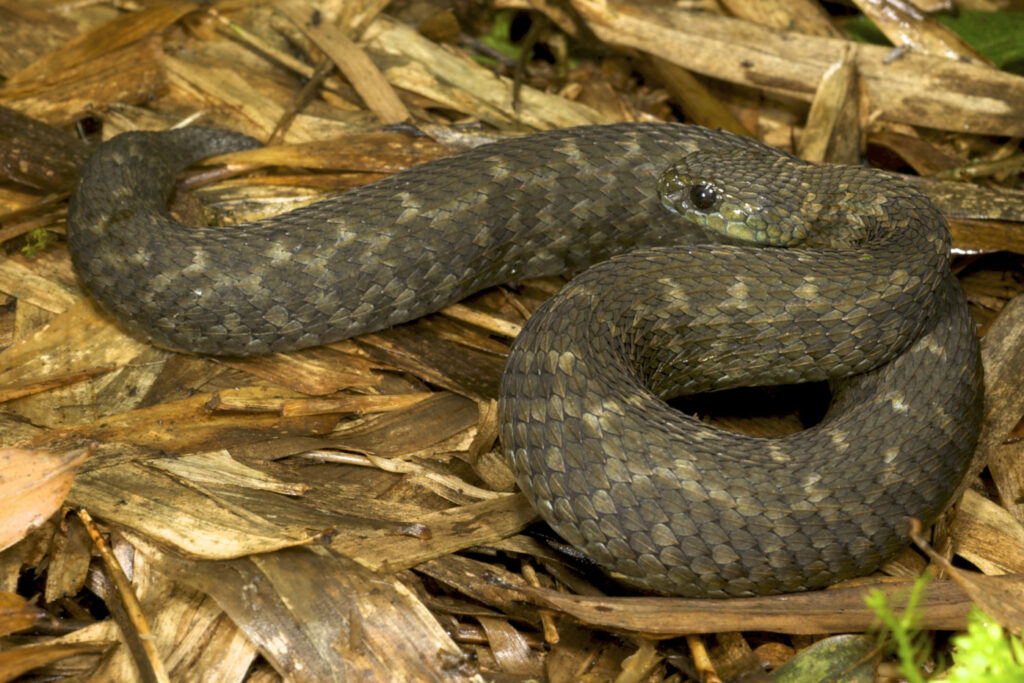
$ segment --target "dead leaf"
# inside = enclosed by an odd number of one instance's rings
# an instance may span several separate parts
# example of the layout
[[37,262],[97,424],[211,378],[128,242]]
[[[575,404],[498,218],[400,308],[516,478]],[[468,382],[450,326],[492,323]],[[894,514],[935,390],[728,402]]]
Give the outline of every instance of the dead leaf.
[[[946,558],[939,554],[924,540],[919,520],[911,519],[911,536],[918,547],[927,554],[933,562],[943,568],[981,610],[1010,632],[1019,635],[1024,624],[1024,574],[995,577],[954,567]],[[934,583],[929,585],[929,592]]]
[[14,593],[0,592],[0,637],[31,627],[49,618],[48,613],[34,606],[24,598]]
[[14,680],[24,673],[58,660],[75,655],[90,653],[102,653],[110,647],[111,643],[85,643],[65,644],[61,643],[24,646],[5,651],[0,653],[0,683]]
[[31,530],[44,522],[59,509],[70,489],[76,471],[92,452],[91,447],[59,455],[46,452],[16,449],[0,449],[0,508],[6,512],[0,520],[0,550],[7,548],[23,538]]

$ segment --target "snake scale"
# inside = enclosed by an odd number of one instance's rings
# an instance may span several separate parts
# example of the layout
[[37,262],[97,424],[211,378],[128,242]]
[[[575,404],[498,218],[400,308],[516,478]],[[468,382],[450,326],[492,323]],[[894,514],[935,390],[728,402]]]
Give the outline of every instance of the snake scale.
[[[905,545],[909,516],[930,523],[942,511],[967,468],[979,429],[982,394],[978,346],[964,297],[949,269],[950,238],[943,218],[922,194],[892,175],[857,167],[814,166],[745,138],[682,124],[617,124],[544,132],[496,143],[425,164],[342,195],[272,218],[229,228],[183,226],[166,209],[178,171],[201,158],[258,144],[239,134],[208,128],[120,135],[99,147],[85,167],[69,208],[68,238],[75,269],[85,287],[113,317],[165,347],[212,355],[252,355],[309,347],[407,322],[491,285],[564,272],[581,273],[537,311],[514,343],[500,387],[500,440],[522,490],[553,529],[616,577],[651,591],[694,597],[742,596],[804,590],[870,572]],[[745,385],[770,385],[830,380],[832,403],[822,422],[797,434],[760,439],[718,430],[667,406],[667,397]]]

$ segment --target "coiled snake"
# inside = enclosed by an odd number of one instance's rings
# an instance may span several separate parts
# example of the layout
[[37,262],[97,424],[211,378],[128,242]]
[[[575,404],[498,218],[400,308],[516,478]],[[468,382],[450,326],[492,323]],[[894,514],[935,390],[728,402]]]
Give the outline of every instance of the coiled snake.
[[[86,288],[112,316],[164,346],[217,356],[261,354],[321,344],[409,321],[484,288],[514,279],[583,271],[536,312],[514,344],[500,388],[501,441],[526,495],[557,532],[611,572],[643,588],[677,595],[719,597],[797,591],[871,572],[906,543],[907,517],[935,520],[965,472],[977,437],[981,400],[979,354],[965,299],[949,270],[949,235],[943,219],[923,195],[893,176],[856,167],[813,166],[741,137],[677,124],[617,124],[546,132],[486,146],[421,166],[348,193],[274,218],[230,228],[182,226],[166,209],[177,171],[204,157],[255,145],[245,136],[208,128],[122,135],[99,147],[86,166],[70,206],[68,237],[75,269]],[[663,398],[742,385],[781,384],[831,379],[833,402],[822,423],[794,435],[757,439],[720,431],[669,408]]]

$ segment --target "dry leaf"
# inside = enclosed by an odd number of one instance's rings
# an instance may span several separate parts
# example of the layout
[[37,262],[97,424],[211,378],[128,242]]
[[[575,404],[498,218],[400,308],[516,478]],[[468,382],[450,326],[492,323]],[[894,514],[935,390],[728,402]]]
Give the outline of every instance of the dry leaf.
[[70,489],[76,470],[92,452],[91,447],[60,455],[45,452],[15,449],[0,449],[0,508],[6,512],[0,519],[0,550],[7,548],[21,539],[31,530],[44,522],[59,509]]
[[[734,18],[667,7],[606,0],[573,0],[572,4],[599,38],[611,44],[642,50],[696,72],[741,85],[807,101],[813,97],[814,88],[830,65],[840,60],[848,42],[844,40],[776,31]],[[882,108],[878,111],[883,119],[952,130],[1003,135],[1024,134],[1024,120],[1016,114],[1024,107],[1024,81],[1019,76],[982,66],[952,61],[944,58],[910,53],[888,63],[883,62],[891,48],[863,44],[858,48],[856,61],[869,101]]]
[[991,66],[991,62],[966,43],[960,36],[933,18],[925,14],[913,3],[906,0],[854,0],[854,4],[881,30],[893,45],[953,60]]
[[[210,458],[190,455],[169,466],[157,461],[148,462],[123,462],[113,467],[101,467],[79,475],[70,498],[105,522],[122,526],[127,534],[133,530],[193,557],[230,558],[309,543],[317,538],[319,532],[296,525],[276,522],[234,503],[228,495],[233,487],[246,486],[247,496],[257,502],[264,495],[271,501],[280,494],[266,491],[270,482],[235,462],[230,470],[222,468],[214,475]],[[215,482],[213,476],[223,478]]]
[[[787,659],[819,636],[774,636],[768,632],[860,631],[875,619],[862,603],[864,588],[726,602],[588,598],[617,587],[520,531],[535,515],[515,487],[496,440],[494,405],[504,359],[522,321],[564,281],[557,277],[495,290],[411,325],[309,351],[260,359],[215,361],[164,352],[120,333],[75,286],[66,248],[59,243],[31,262],[16,256],[0,263],[0,334],[9,347],[0,354],[0,397],[17,400],[5,406],[8,443],[34,430],[39,450],[60,442],[97,441],[87,471],[76,476],[67,500],[94,512],[131,580],[171,680],[329,680],[333,677],[456,680],[544,674],[555,680],[649,680],[694,675],[689,657],[642,635],[715,630],[715,639],[690,636],[691,654],[706,642],[710,676],[761,675],[758,656],[772,648]],[[512,60],[497,56],[497,68],[476,61],[485,10],[455,7],[445,30],[460,41],[439,45],[415,29],[429,3],[369,0],[340,8],[297,0],[290,10],[302,20],[346,30],[349,53],[373,61],[404,109],[380,107],[379,74],[361,81],[360,96],[312,41],[268,3],[235,3],[209,12],[180,1],[140,10],[110,8],[51,17],[54,41],[0,36],[0,67],[13,77],[0,90],[0,101],[68,124],[87,112],[103,125],[102,137],[128,129],[162,129],[186,117],[266,138],[282,129],[292,144],[233,155],[230,164],[193,177],[199,184],[259,167],[258,172],[200,191],[206,209],[233,222],[307,201],[313,193],[345,189],[448,151],[423,136],[368,130],[407,110],[422,133],[460,148],[530,129],[670,117],[670,107],[692,99],[696,81],[717,104],[711,125],[733,116],[761,138],[785,147],[815,139],[807,102],[832,103],[864,126],[870,160],[893,168],[904,161],[926,176],[951,169],[989,169],[986,185],[920,178],[921,186],[951,219],[958,248],[1024,252],[1019,222],[1024,203],[1004,177],[1018,172],[1024,78],[912,52],[884,65],[887,47],[855,45],[831,89],[821,76],[851,48],[815,0],[723,1],[735,17],[720,16],[712,0],[676,4],[713,11],[683,12],[663,4],[571,0],[581,15],[571,19],[557,3],[534,1],[531,15],[556,63],[533,57],[514,81]],[[1024,258],[1004,254],[1002,262],[983,255],[956,263],[978,319],[991,323],[985,361],[989,389],[989,468],[1006,512],[970,493],[949,530],[955,549],[987,572],[1016,571],[1024,558],[1019,506],[1021,447],[1002,445],[1020,417],[1017,305],[1002,306],[1024,288]],[[6,579],[33,572],[46,579],[45,602],[73,606],[84,590],[116,604],[102,573],[87,571],[92,551],[77,532],[53,535],[50,522],[0,557]],[[86,626],[45,647],[7,651],[0,670],[44,664],[83,642],[86,654],[125,639],[113,618]],[[0,187],[6,241],[36,226],[61,235],[61,202]],[[69,657],[50,669],[84,680],[131,680],[138,675],[128,646],[103,653]],[[948,579],[928,590],[925,627],[962,628],[972,598]],[[989,610],[1016,603],[1021,577],[959,577]],[[586,32],[585,21],[598,36],[636,49],[555,53]],[[0,24],[43,26],[47,13],[0,4]],[[917,575],[926,561],[909,548],[883,571]],[[830,135],[820,135],[817,156],[829,158]],[[828,115],[822,131],[851,129]],[[758,654],[741,630],[757,629]],[[902,582],[885,588],[898,598],[908,587]],[[525,0],[500,0],[521,10]],[[608,630],[640,635],[610,638]]]
[[14,593],[0,592],[0,637],[31,627],[48,618],[48,613],[32,605],[24,598]]
[[28,645],[0,652],[0,683],[6,683],[33,669],[70,656],[89,653],[100,654],[110,647],[109,643],[94,643],[84,642],[72,644],[57,643],[37,645]]
[[344,558],[334,558],[306,549],[293,549],[226,562],[187,562],[171,557],[161,558],[160,566],[180,581],[213,597],[274,665],[275,669],[291,681],[391,680],[395,681],[434,680],[459,680],[476,669],[413,592],[395,578],[376,574]]
[[[915,519],[911,519],[911,535],[916,545],[924,551],[933,562],[941,567],[963,590],[979,608],[1010,632],[1020,635],[1024,619],[1024,574],[996,577],[954,567],[946,558],[939,554],[924,540],[920,523]],[[934,581],[929,587],[930,592]]]

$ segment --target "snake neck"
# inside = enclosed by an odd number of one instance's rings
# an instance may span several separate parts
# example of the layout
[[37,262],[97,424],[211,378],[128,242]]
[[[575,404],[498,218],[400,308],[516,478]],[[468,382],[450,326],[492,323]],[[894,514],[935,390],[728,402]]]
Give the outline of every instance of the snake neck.
[[803,189],[798,194],[799,208],[793,213],[808,226],[807,236],[801,247],[823,249],[881,251],[885,253],[902,252],[898,255],[906,260],[906,251],[910,249],[914,259],[919,253],[928,259],[922,266],[929,268],[949,259],[951,239],[943,216],[924,194],[895,175],[855,166],[822,166],[800,165],[798,179],[789,183]]

